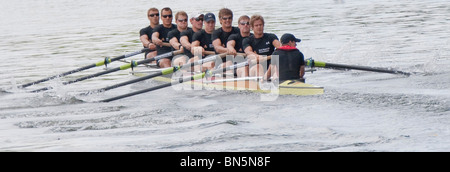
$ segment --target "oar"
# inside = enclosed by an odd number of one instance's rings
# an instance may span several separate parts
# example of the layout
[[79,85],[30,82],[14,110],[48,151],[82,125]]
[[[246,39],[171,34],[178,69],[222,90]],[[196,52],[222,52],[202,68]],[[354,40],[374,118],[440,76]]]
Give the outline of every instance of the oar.
[[66,76],[71,74],[89,69],[95,67],[105,65],[118,60],[134,56],[145,52],[150,51],[150,49],[146,48],[143,49],[132,53],[131,53],[119,56],[112,58],[105,58],[105,60],[86,66],[76,69],[57,75],[46,78],[36,81],[18,86],[18,88],[23,88],[40,83],[54,79],[60,77]]
[[[204,54],[207,55],[216,55],[216,52],[214,51],[204,51]],[[236,53],[236,55],[238,55],[246,57],[247,55],[244,53]]]
[[[184,51],[182,50],[178,50],[176,51],[170,52],[156,56],[152,58],[136,62],[137,61],[133,61],[129,64],[124,65],[116,68],[111,69],[101,72],[83,77],[77,79],[72,81],[61,83],[64,85],[66,85],[74,83],[88,79],[99,76],[107,74],[121,70],[125,70],[131,68],[133,68],[139,65],[152,62],[152,61],[161,60],[159,59],[175,56],[182,53]],[[48,87],[44,88],[32,91],[34,93],[43,91],[48,90],[53,88],[51,87]]]
[[157,86],[142,90],[123,95],[107,99],[100,101],[101,102],[109,102],[125,98],[144,93],[164,88],[174,85],[179,84],[184,82],[196,80],[204,78],[206,76],[208,77],[213,76],[218,73],[222,73],[229,70],[232,70],[243,67],[248,65],[250,63],[247,61],[245,62],[240,63],[221,69],[217,69],[212,71],[208,71],[198,74],[189,77],[181,78],[177,80],[173,80],[172,82],[165,84]]
[[178,66],[166,68],[159,72],[132,80],[107,87],[93,91],[91,91],[88,93],[87,94],[91,93],[95,93],[102,92],[117,88],[124,86],[142,81],[153,78],[158,76],[167,75],[175,72],[181,69],[191,67],[202,64],[208,62],[213,61],[220,58],[224,58],[226,56],[226,52],[222,54],[216,55],[208,57],[207,58],[196,61],[193,63],[186,64],[182,66]]
[[410,73],[396,70],[392,70],[384,68],[380,68],[363,66],[359,66],[340,64],[328,63],[324,62],[316,61],[312,59],[309,59],[306,61],[307,65],[306,63],[307,66],[316,67],[330,68],[345,69],[350,69],[366,71],[377,72],[395,74],[399,74],[403,75],[410,76]]

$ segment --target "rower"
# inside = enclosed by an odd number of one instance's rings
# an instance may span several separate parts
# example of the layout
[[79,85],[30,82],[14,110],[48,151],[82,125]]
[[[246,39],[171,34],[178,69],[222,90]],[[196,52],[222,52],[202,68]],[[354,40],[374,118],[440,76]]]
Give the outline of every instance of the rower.
[[273,63],[271,64],[271,68],[267,71],[263,79],[266,80],[272,76],[272,79],[277,79],[281,82],[285,80],[289,80],[296,79],[304,82],[305,66],[304,56],[296,47],[298,42],[302,41],[297,38],[292,34],[286,33],[281,38],[282,47],[277,48],[272,55],[273,57],[278,54],[279,58],[272,58]]
[[[156,44],[157,55],[159,55],[167,53],[172,51],[171,47],[164,47],[162,46],[163,42],[164,42],[168,43],[169,41],[167,38],[168,33],[172,30],[177,28],[177,24],[172,24],[173,14],[172,16],[172,11],[170,8],[166,7],[161,10],[161,13],[163,24],[159,25],[153,29],[152,40],[154,44]],[[162,68],[172,67],[171,66],[171,61],[173,57],[169,57],[171,58],[164,58],[157,61],[157,65]]]
[[151,39],[153,31],[154,28],[159,25],[159,10],[156,8],[151,8],[147,11],[147,15],[149,22],[150,20],[150,25],[147,27],[141,29],[140,32],[140,40],[144,47],[144,48],[148,48],[152,51],[145,53],[145,59],[150,58],[151,58],[157,55],[156,48],[155,44],[153,44]]
[[[188,30],[192,30],[192,29],[188,27],[187,20],[188,22],[188,17],[187,13],[183,11],[180,11],[176,13],[175,18],[176,19],[177,29],[175,29],[169,32],[167,37],[169,40],[169,42],[173,49],[178,50],[182,49],[182,44],[178,41],[180,41],[180,33]],[[185,64],[189,58],[186,54],[182,55],[179,55],[173,58],[173,65],[176,66],[181,66]]]
[[[253,35],[250,31],[250,17],[246,15],[242,15],[238,20],[238,28],[239,26],[240,33],[230,35],[228,39],[227,44],[228,54],[231,55],[237,55],[237,53],[245,53],[242,44],[243,39],[244,39],[252,35]],[[248,76],[248,67],[246,66],[247,67],[238,68],[235,73],[235,76],[240,77],[244,77]],[[244,57],[235,56],[237,57],[233,60],[235,60],[235,64],[241,62],[243,62],[244,58]]]
[[[228,49],[226,47],[227,42],[230,35],[234,34],[238,34],[240,33],[239,28],[235,27],[232,26],[233,17],[233,13],[230,9],[226,8],[222,8],[219,12],[219,20],[222,27],[217,29],[213,32],[212,37],[213,45],[217,54],[226,53],[228,53]],[[222,61],[223,63],[221,67],[224,68],[227,66],[231,66],[233,64],[231,60],[226,61],[226,58],[223,58]]]
[[[250,20],[250,24],[254,34],[243,40],[243,44],[244,50],[247,55],[247,60],[253,60],[257,59],[259,61],[265,58],[264,56],[272,55],[275,49],[281,46],[280,42],[275,34],[268,33],[264,33],[264,24],[265,26],[264,18],[260,15],[253,15]],[[265,71],[269,68],[263,67],[260,63],[251,67],[249,71],[249,76],[263,76]],[[262,64],[270,64],[270,60],[268,60],[267,63],[265,62]],[[270,69],[270,65],[269,66]]]
[[[204,21],[205,29],[202,29],[202,30],[195,33],[192,38],[191,51],[191,53],[195,55],[193,56],[197,56],[201,55],[203,58],[206,54],[205,55],[205,51],[214,52],[214,46],[213,46],[211,37],[213,32],[215,28],[216,21],[215,16],[213,13],[208,13],[204,15]],[[214,62],[207,62],[202,65],[203,69],[203,71],[214,68]],[[198,59],[202,57],[200,57],[193,57]]]
[[204,14],[198,13],[194,13],[192,14],[191,15],[190,22],[192,26],[192,29],[189,29],[185,31],[181,32],[180,37],[180,42],[184,49],[184,53],[191,59],[189,59],[189,63],[191,63],[196,60],[198,60],[198,58],[196,59],[192,57],[194,56],[191,52],[192,49],[191,48],[192,38],[194,34],[195,33],[202,30],[203,26],[203,24]]

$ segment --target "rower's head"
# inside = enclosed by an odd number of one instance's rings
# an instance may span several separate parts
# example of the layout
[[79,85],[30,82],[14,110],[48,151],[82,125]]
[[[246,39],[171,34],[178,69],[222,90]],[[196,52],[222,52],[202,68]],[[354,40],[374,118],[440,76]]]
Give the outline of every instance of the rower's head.
[[265,23],[264,18],[260,15],[253,15],[250,20],[250,24],[252,29],[253,30],[255,35],[262,35],[264,32],[264,27]]
[[172,10],[168,7],[164,8],[161,11],[161,16],[163,23],[163,25],[167,26],[171,25],[173,17]]
[[203,27],[204,14],[198,13],[194,13],[190,15],[190,22],[192,26],[192,28],[196,31],[198,31],[202,29]]
[[207,13],[207,15],[206,13],[204,17],[205,27],[205,31],[208,33],[212,33],[214,31],[216,22],[215,15],[212,13]]
[[244,15],[239,18],[238,23],[239,26],[238,26],[241,32],[242,35],[242,33],[246,34],[250,33],[250,17],[246,15]]
[[221,24],[223,28],[228,28],[232,27],[233,13],[230,9],[226,8],[222,8],[219,12],[219,16],[220,24]]
[[148,18],[151,23],[151,25],[159,25],[159,19],[160,21],[159,14],[159,10],[156,8],[150,8],[147,13]]
[[284,45],[288,45],[292,47],[296,47],[297,46],[297,42],[301,42],[301,40],[297,38],[292,34],[288,33],[284,34],[283,34],[281,38],[281,44]]
[[188,19],[188,17],[187,13],[183,11],[180,11],[176,13],[175,17],[177,26],[180,31],[180,29],[182,30],[186,30],[188,25],[187,23]]

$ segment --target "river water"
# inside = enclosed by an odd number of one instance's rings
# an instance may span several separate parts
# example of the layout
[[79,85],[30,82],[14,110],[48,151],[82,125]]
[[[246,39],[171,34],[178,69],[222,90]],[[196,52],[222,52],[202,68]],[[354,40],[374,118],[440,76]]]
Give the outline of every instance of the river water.
[[[195,2],[175,1],[130,0],[126,1],[110,0],[84,1],[52,0],[41,1],[21,0],[2,0],[0,8],[0,89],[0,151],[295,151],[450,151],[450,25],[450,6],[448,0],[400,1],[375,0],[363,1],[337,0],[279,1],[213,1],[199,0]],[[168,88],[109,103],[96,103],[96,101],[161,84],[155,81],[146,81],[99,94],[80,96],[79,92],[101,88],[135,78],[128,69],[63,87],[62,82],[102,71],[104,67],[99,67],[19,90],[15,86],[37,80],[100,61],[105,57],[112,57],[136,51],[142,48],[139,41],[139,30],[149,24],[145,13],[149,7],[162,8],[168,6],[176,12],[182,10],[190,13],[196,11],[217,13],[220,8],[227,7],[235,12],[234,26],[241,15],[262,14],[266,20],[266,31],[280,36],[289,31],[302,39],[298,46],[307,58],[333,63],[391,68],[413,73],[409,77],[371,72],[318,69],[313,73],[306,73],[307,83],[325,87],[325,94],[314,96],[280,96],[274,101],[260,101],[261,94],[242,91],[178,91]],[[28,91],[52,85],[54,90],[38,93],[27,93]],[[114,62],[109,67],[121,66],[122,62]],[[141,60],[144,56],[138,55],[129,59]]]

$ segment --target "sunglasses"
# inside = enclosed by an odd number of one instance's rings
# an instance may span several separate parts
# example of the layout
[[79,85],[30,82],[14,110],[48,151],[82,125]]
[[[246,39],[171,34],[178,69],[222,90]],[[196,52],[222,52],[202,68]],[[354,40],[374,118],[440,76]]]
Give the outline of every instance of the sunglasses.
[[172,18],[174,16],[170,15],[164,15],[161,17],[166,18]]
[[159,14],[150,14],[149,17],[153,17],[158,16],[159,18]]
[[196,18],[195,17],[195,21],[199,22],[197,21],[203,21],[204,19],[200,17]]
[[223,17],[222,16],[222,20],[232,20],[232,17],[227,17],[229,18]]
[[238,24],[245,26],[243,25],[250,25],[250,23],[248,22],[242,22]]
[[189,20],[185,19],[179,19],[176,21],[181,22],[187,22]]

